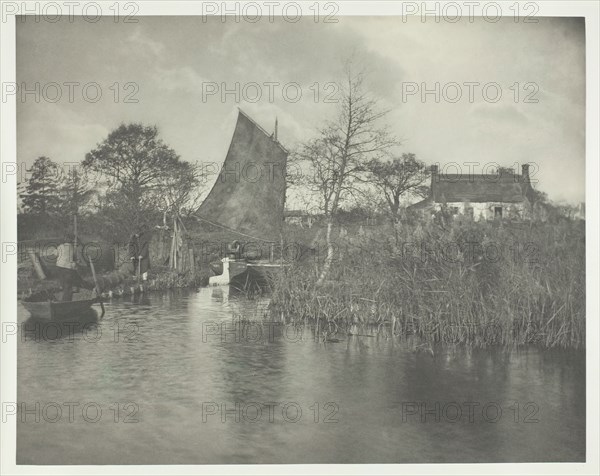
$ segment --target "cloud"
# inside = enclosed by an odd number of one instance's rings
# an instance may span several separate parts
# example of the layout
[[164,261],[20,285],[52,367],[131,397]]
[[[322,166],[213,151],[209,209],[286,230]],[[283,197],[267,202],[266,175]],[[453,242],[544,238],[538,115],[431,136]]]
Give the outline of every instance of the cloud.
[[[134,28],[132,32],[127,38],[128,48],[125,49],[124,53],[129,54],[136,53],[149,54],[155,57],[160,58],[164,57],[165,49],[165,44],[151,38],[144,33],[142,25],[139,25]],[[131,48],[138,48],[132,52]]]
[[206,79],[201,76],[196,70],[189,66],[170,68],[164,68],[157,65],[156,70],[155,80],[159,82],[162,89],[171,92],[181,92],[193,94],[202,94],[202,83],[206,82]]
[[[221,23],[220,18],[178,17],[140,17],[138,25],[106,22],[91,26],[83,22],[53,24],[28,22],[17,27],[17,76],[20,81],[98,81],[106,94],[99,103],[18,104],[19,155],[33,161],[36,154],[79,157],[121,122],[136,121],[157,125],[164,140],[186,160],[222,160],[229,144],[238,104],[232,94],[223,100],[218,94],[203,102],[202,82],[214,82],[229,89],[251,82],[299,83],[303,96],[297,103],[285,99],[278,87],[273,101],[265,95],[256,103],[242,99],[239,105],[270,131],[276,115],[279,119],[279,138],[288,149],[314,135],[323,122],[336,115],[337,105],[324,102],[325,84],[341,80],[343,59],[353,55],[369,73],[366,84],[382,107],[391,110],[386,119],[393,133],[406,140],[402,151],[414,152],[425,162],[492,160],[511,165],[513,161],[536,160],[542,165],[543,188],[551,195],[565,192],[576,201],[584,198],[585,140],[585,24],[578,20],[540,18],[537,24],[514,23],[511,19],[494,24],[483,21],[456,23],[421,22],[418,16],[405,22],[399,17],[340,17],[338,24],[306,22]],[[474,103],[424,100],[417,96],[404,103],[401,96],[403,82],[432,83],[499,82],[504,94],[499,104],[487,103],[478,90]],[[114,103],[109,85],[134,81],[139,87],[137,104]],[[538,84],[537,104],[523,103],[525,82]],[[520,99],[515,103],[510,86],[520,84]]]
[[81,114],[67,107],[41,102],[36,109],[35,117],[29,118],[25,121],[18,121],[19,129],[19,137],[35,137],[36,141],[28,140],[18,140],[17,147],[18,161],[30,164],[38,157],[44,155],[59,163],[71,163],[80,162],[91,149],[108,135],[109,129],[102,124],[94,121],[90,121],[86,114]]
[[472,114],[481,119],[492,121],[499,121],[506,122],[512,125],[520,124],[524,124],[528,122],[527,116],[514,105],[482,104],[472,107]]

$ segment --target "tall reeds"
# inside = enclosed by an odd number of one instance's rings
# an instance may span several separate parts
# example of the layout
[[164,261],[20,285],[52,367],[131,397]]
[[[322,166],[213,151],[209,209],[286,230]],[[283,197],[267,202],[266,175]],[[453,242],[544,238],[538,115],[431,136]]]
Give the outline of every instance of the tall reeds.
[[327,283],[317,288],[318,259],[294,263],[273,281],[271,312],[291,322],[309,322],[325,335],[338,334],[383,335],[391,337],[416,336],[428,342],[461,343],[477,346],[534,344],[546,347],[576,348],[585,346],[585,225],[581,222],[566,221],[560,224],[488,223],[458,222],[442,227],[432,223],[403,226],[397,230],[373,228],[360,235],[349,233],[338,241],[338,260],[333,267]]

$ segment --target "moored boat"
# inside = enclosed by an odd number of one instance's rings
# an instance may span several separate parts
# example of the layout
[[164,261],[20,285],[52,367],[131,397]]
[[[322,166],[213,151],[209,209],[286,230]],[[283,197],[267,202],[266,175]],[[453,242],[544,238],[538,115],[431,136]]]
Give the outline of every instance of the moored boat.
[[[211,263],[212,268],[222,268],[222,273],[209,278],[209,285],[226,285],[235,281],[255,277],[264,278],[282,268],[273,251],[280,242],[284,217],[288,150],[277,139],[277,121],[273,134],[269,134],[244,112],[239,110],[236,126],[219,177],[195,215],[203,224],[205,230],[219,229],[228,239],[227,256]],[[262,252],[268,250],[268,259]],[[246,240],[245,245],[237,240]]]
[[221,260],[222,264],[222,273],[209,278],[209,285],[213,286],[220,285],[224,285],[236,282],[241,282],[248,279],[261,280],[267,279],[272,274],[281,270],[283,265],[264,260],[250,262],[245,260],[225,258]]
[[94,298],[85,300],[71,301],[44,301],[38,302],[22,300],[21,303],[31,315],[31,317],[47,320],[59,320],[73,318],[78,318],[86,314],[94,303],[101,303],[101,298]]

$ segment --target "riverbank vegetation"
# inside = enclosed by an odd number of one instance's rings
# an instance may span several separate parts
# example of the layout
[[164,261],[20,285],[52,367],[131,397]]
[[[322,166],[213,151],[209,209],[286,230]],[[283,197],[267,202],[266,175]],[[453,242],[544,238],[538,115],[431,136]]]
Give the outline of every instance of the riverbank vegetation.
[[301,323],[309,322],[319,329],[324,340],[338,334],[379,335],[400,338],[416,336],[430,343],[469,344],[474,346],[535,344],[545,347],[579,348],[585,345],[585,222],[565,220],[558,224],[456,221],[444,224],[435,221],[400,226],[396,234],[389,227],[386,232],[380,227],[365,228],[361,234],[349,233],[336,239],[337,259],[331,267],[328,281],[317,287],[321,257],[294,263],[284,273],[274,278],[271,311],[272,318]]

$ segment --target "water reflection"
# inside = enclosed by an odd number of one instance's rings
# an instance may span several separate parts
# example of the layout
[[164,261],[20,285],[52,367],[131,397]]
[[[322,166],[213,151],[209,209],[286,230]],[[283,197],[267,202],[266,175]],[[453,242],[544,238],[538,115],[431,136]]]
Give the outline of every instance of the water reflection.
[[32,341],[46,344],[59,343],[64,340],[72,340],[77,338],[94,339],[97,332],[97,327],[99,320],[99,313],[94,309],[90,308],[79,315],[71,317],[67,319],[56,321],[49,321],[45,319],[41,319],[31,316],[20,320],[21,342]]
[[[123,298],[107,304],[104,318],[78,322],[71,334],[50,339],[29,320],[18,344],[18,399],[30,410],[41,404],[39,423],[31,412],[18,412],[17,439],[18,462],[24,464],[294,463],[580,461],[585,459],[585,365],[583,353],[491,350],[444,347],[421,350],[415,343],[380,337],[352,337],[324,345],[315,340],[309,327],[287,339],[285,329],[276,322],[262,323],[260,337],[253,322],[265,315],[268,298],[246,299],[242,293],[230,288],[205,288],[196,293],[179,292]],[[90,424],[79,411],[92,402],[103,411],[100,420]],[[66,410],[55,423],[44,418],[43,409],[51,401]],[[66,402],[78,402],[72,423],[67,419]],[[503,414],[494,422],[494,409],[501,408]],[[134,413],[136,424],[123,421]],[[455,422],[458,407],[464,415]]]

